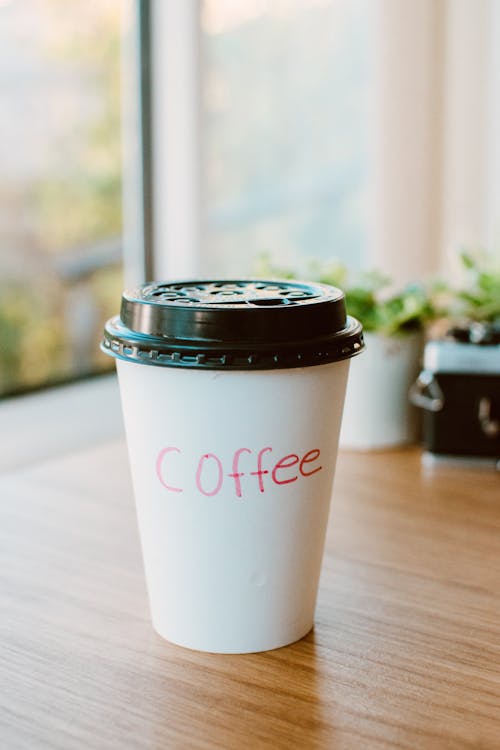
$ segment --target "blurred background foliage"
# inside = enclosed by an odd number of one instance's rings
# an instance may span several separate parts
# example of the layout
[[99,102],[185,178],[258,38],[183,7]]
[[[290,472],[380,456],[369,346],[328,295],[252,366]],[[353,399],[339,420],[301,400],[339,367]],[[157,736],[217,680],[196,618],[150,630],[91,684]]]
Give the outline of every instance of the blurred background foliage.
[[341,261],[334,258],[323,262],[316,260],[306,262],[297,267],[293,266],[275,265],[269,254],[262,254],[257,265],[257,274],[263,277],[282,278],[303,278],[338,287],[345,293],[347,313],[362,322],[365,331],[378,333],[385,336],[401,336],[423,330],[436,314],[430,286],[417,282],[406,285],[400,289],[395,289],[391,279],[377,270],[367,271],[354,271]]
[[91,85],[95,102],[95,111],[82,118],[79,128],[72,131],[54,151],[51,173],[37,181],[33,186],[33,201],[37,220],[43,228],[47,248],[53,252],[59,252],[112,235],[118,235],[121,230],[121,140],[120,33],[119,14],[116,2],[89,3],[84,0],[73,0],[66,12],[59,13],[65,6],[60,0],[43,0],[46,11],[51,17],[46,38],[46,53],[58,66],[71,68],[77,77]]
[[302,278],[332,285],[340,288],[345,292],[347,312],[362,322],[365,331],[377,332],[386,336],[400,336],[428,328],[432,325],[437,335],[443,335],[450,326],[467,326],[475,322],[500,326],[500,266],[494,255],[483,249],[479,248],[461,252],[460,257],[462,272],[461,280],[453,285],[445,278],[432,278],[407,284],[400,288],[396,287],[390,277],[377,271],[353,270],[340,260],[335,258],[325,261],[303,259],[300,263],[286,265],[275,261],[270,253],[262,253],[258,259],[255,271],[262,278]]
[[[114,312],[122,283],[120,242],[121,234],[121,106],[120,73],[121,15],[124,4],[117,0],[102,0],[98,3],[75,0],[68,4],[60,0],[27,0],[13,3],[1,9],[0,44],[5,51],[1,64],[3,78],[11,82],[9,116],[3,120],[0,154],[6,164],[0,186],[0,395],[21,391],[39,384],[106,369],[113,364],[96,350],[102,321]],[[14,155],[8,144],[19,150]],[[104,241],[105,253],[98,249]],[[28,137],[22,138],[26,126]]]

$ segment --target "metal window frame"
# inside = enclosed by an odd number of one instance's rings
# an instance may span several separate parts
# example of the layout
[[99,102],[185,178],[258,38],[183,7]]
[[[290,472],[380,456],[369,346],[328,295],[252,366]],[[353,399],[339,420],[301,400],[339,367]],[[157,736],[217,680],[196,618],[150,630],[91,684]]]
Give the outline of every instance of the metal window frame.
[[143,62],[149,72],[143,83],[146,96],[143,100],[149,111],[143,114],[150,124],[150,161],[144,160],[144,181],[152,187],[147,199],[151,201],[149,248],[152,274],[155,278],[176,279],[203,274],[203,249],[201,245],[201,141],[200,0],[142,0],[141,4],[149,22],[149,35],[142,48]]
[[153,233],[153,193],[152,170],[153,148],[152,121],[152,103],[151,86],[152,74],[151,51],[151,9],[149,0],[136,0],[138,4],[138,11],[137,26],[139,37],[139,57],[140,73],[138,98],[140,110],[140,128],[142,179],[143,252],[144,279],[154,278]]
[[152,156],[153,152],[152,133],[151,56],[151,3],[147,0],[133,0],[123,18],[121,63],[122,75],[122,197],[123,231],[122,236],[124,279],[126,288],[153,277],[153,207]]

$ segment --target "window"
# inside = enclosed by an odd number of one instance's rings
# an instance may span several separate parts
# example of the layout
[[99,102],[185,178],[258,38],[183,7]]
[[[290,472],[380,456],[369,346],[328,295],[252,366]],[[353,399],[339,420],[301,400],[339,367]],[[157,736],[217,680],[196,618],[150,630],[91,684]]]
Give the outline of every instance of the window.
[[103,320],[115,311],[122,285],[122,264],[121,43],[124,26],[130,21],[132,4],[119,0],[100,0],[99,4],[76,0],[66,4],[55,0],[3,0],[0,4],[0,83],[4,108],[0,122],[0,317],[0,393],[4,394],[100,370],[113,364],[98,352],[96,344]]
[[498,54],[499,4],[326,0],[106,0],[94,4],[79,0],[0,0],[0,83],[4,107],[0,125],[0,395],[114,366],[96,349],[104,319],[115,312],[122,287],[145,278],[253,274],[259,254],[268,252],[276,262],[299,267],[304,260],[338,258],[355,267],[376,268],[391,275],[397,284],[453,270],[453,258],[462,244],[498,247],[500,182]]
[[367,102],[370,85],[371,3],[367,0],[283,0],[271,3],[248,0],[203,0],[201,22],[202,150],[204,179],[203,206],[205,221],[206,265],[212,273],[251,273],[257,255],[266,250],[279,262],[308,258],[325,259],[335,256],[356,265],[361,264],[366,244],[366,202],[368,181],[367,125]]
[[258,254],[265,251],[299,269],[300,259],[340,258],[352,266],[375,268],[390,275],[398,285],[437,274],[452,275],[460,247],[483,245],[499,253],[499,168],[498,129],[500,90],[498,83],[498,35],[500,16],[499,3],[447,3],[376,0],[186,0],[182,3],[151,0],[152,16],[155,270],[157,276],[251,273]]
[[267,251],[277,261],[338,256],[360,265],[365,253],[367,229],[367,197],[370,178],[368,101],[372,84],[372,3],[368,0],[186,0],[182,3],[152,0],[153,204],[155,275],[159,277],[187,277],[194,274],[213,275],[252,274],[260,254]]

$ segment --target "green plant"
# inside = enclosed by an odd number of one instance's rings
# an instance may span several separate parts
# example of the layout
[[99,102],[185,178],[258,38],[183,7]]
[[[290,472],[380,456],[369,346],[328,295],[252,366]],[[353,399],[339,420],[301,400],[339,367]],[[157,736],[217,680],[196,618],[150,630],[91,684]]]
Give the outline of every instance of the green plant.
[[50,280],[38,278],[36,283],[7,281],[0,284],[0,393],[14,392],[28,386],[35,386],[43,382],[52,380],[67,370],[66,333],[61,323],[61,312],[58,308],[59,291]]
[[361,321],[365,331],[377,332],[389,336],[399,336],[422,330],[427,323],[436,316],[426,285],[419,283],[412,283],[397,291],[392,290],[392,283],[390,278],[376,271],[355,274],[349,271],[345,265],[336,260],[323,263],[315,261],[296,269],[274,265],[268,255],[264,255],[259,258],[257,273],[261,276],[269,276],[285,278],[299,277],[340,287],[345,294],[348,313]]
[[472,253],[462,252],[461,259],[466,278],[465,286],[457,291],[450,312],[453,317],[472,321],[491,322],[500,322],[500,266],[495,263],[492,258],[483,252]]

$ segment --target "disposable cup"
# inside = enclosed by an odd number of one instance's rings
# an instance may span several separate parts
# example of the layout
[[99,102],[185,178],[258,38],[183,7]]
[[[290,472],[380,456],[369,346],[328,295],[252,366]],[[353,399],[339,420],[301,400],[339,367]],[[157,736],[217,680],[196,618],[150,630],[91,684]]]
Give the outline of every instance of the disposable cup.
[[102,349],[116,357],[133,484],[153,626],[162,637],[181,646],[210,652],[235,653],[263,651],[283,646],[303,637],[312,628],[350,357],[363,349],[362,334],[358,322],[346,317],[342,293],[330,287],[293,282],[197,281],[150,284],[123,296],[121,317],[107,323]]

